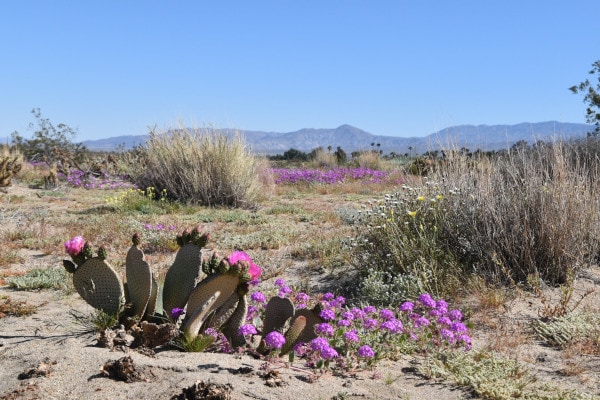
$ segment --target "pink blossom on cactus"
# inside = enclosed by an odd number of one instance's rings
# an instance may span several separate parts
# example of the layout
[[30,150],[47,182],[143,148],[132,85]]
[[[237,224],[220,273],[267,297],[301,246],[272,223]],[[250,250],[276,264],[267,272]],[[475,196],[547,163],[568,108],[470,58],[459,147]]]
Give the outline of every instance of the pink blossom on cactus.
[[69,255],[73,257],[79,254],[82,250],[84,246],[85,242],[82,236],[76,236],[64,244],[65,248],[65,250]]
[[235,251],[229,255],[228,259],[229,265],[233,265],[240,261],[247,261],[252,264],[252,260],[250,256],[246,253],[242,251]]
[[262,273],[262,269],[258,265],[254,264],[250,256],[246,253],[242,251],[235,251],[229,255],[228,259],[227,259],[230,265],[233,265],[241,261],[247,261],[249,264],[248,273],[252,280],[258,279]]
[[262,271],[261,267],[257,265],[252,262],[250,265],[248,272],[251,277],[251,280],[255,280],[259,278],[261,276],[262,272]]

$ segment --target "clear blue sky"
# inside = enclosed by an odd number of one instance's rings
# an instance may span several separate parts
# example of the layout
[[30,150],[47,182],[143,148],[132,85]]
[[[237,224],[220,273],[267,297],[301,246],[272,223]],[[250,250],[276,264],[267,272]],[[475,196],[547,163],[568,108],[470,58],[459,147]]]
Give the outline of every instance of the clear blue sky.
[[16,130],[27,137],[34,107],[55,124],[62,122],[78,130],[77,141],[104,137],[146,134],[150,125],[162,128],[209,125],[241,129],[289,132],[304,128],[333,128],[347,123],[377,135],[422,136],[449,126],[464,124],[509,124],[546,121],[585,122],[585,106],[580,95],[573,95],[567,88],[587,78],[592,63],[600,58],[598,41],[600,0],[416,1],[329,1],[325,0],[263,1],[142,1],[8,0],[0,2],[0,138]]

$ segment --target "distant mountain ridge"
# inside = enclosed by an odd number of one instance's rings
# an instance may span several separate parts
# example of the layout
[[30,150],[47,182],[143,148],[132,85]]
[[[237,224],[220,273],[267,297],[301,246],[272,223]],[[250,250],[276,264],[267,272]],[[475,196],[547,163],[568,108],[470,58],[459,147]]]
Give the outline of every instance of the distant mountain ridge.
[[[340,147],[347,152],[373,149],[372,144],[380,144],[376,148],[386,153],[395,152],[399,154],[410,152],[417,155],[430,150],[452,147],[487,150],[495,150],[508,148],[517,141],[524,140],[531,144],[539,140],[547,141],[556,138],[566,139],[584,137],[593,130],[593,126],[586,124],[548,121],[535,123],[523,123],[512,125],[462,125],[449,127],[423,137],[402,137],[375,135],[350,125],[342,125],[333,129],[319,129],[307,128],[292,132],[282,133],[278,132],[250,131],[226,129],[217,130],[229,135],[240,133],[245,137],[247,143],[255,153],[269,155],[280,154],[292,148],[306,152],[318,147],[326,148],[330,146],[334,149]],[[148,135],[127,135],[95,140],[87,140],[82,142],[89,150],[126,150],[146,142]]]

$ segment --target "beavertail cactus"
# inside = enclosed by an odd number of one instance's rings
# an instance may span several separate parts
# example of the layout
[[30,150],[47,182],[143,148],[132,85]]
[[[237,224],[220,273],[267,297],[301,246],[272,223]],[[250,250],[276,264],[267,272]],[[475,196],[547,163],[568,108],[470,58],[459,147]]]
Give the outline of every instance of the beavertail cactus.
[[[119,276],[107,262],[99,257],[92,257],[91,245],[87,242],[81,245],[82,240],[79,236],[64,244],[65,247],[78,266],[67,260],[65,260],[64,264],[67,271],[73,273],[73,283],[76,290],[85,301],[93,307],[102,310],[108,314],[117,315],[122,308],[125,296],[123,285]],[[80,253],[75,253],[78,248]]]
[[298,340],[305,329],[307,325],[307,320],[305,316],[300,315],[294,319],[285,335],[286,343],[281,347],[280,356],[288,353],[293,349],[294,345],[300,340]]
[[[216,253],[203,262],[201,256],[201,248],[208,242],[209,236],[201,233],[199,227],[191,231],[186,230],[176,238],[181,247],[166,275],[163,289],[158,285],[140,247],[141,239],[139,233],[134,235],[126,259],[126,286],[122,282],[118,275],[106,261],[106,250],[102,248],[97,257],[93,257],[91,245],[78,236],[65,243],[65,249],[74,261],[64,260],[65,269],[73,274],[74,285],[81,296],[92,306],[112,314],[119,314],[126,298],[129,306],[128,313],[121,316],[133,317],[127,321],[152,320],[162,314],[177,325],[181,315],[185,314],[180,328],[187,338],[192,340],[209,328],[219,329],[234,346],[244,345],[245,337],[239,334],[239,329],[245,323],[248,307],[247,295],[250,282],[258,280],[262,271],[245,252],[235,251],[227,258],[219,260]],[[202,269],[209,275],[196,284]]]
[[221,330],[223,334],[230,342],[233,347],[242,346],[246,344],[246,338],[239,332],[241,327],[244,325],[248,311],[248,300],[246,294],[240,295],[238,293],[239,299],[236,308],[226,322],[222,326]]
[[178,236],[177,243],[181,245],[174,262],[167,272],[163,289],[163,308],[168,311],[174,308],[184,308],[193,289],[197,279],[200,275],[202,263],[201,254],[201,248],[208,242],[208,234],[201,235],[199,226],[190,233],[185,230],[182,235]]
[[295,309],[293,302],[288,298],[284,298],[276,296],[270,299],[265,308],[265,315],[263,323],[262,337],[261,342],[257,350],[262,353],[267,352],[265,340],[266,335],[274,331],[282,331],[286,322],[294,315]]
[[157,296],[157,291],[153,286],[153,277],[149,265],[144,259],[144,254],[140,247],[140,236],[137,232],[132,239],[133,245],[129,250],[126,257],[126,274],[127,288],[129,297],[128,299],[131,304],[130,315],[136,318],[142,318],[146,312],[152,295]]
[[208,316],[226,303],[229,298],[236,293],[236,289],[241,282],[239,275],[228,274],[216,275],[211,276],[200,282],[194,289],[190,295],[187,307],[188,315],[182,328],[187,338],[191,338],[196,337]]

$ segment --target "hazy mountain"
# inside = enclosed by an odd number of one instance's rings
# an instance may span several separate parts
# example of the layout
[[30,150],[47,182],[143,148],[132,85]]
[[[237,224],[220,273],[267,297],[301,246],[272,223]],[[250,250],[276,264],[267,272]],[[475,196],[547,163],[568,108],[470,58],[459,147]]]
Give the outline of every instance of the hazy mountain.
[[[326,149],[329,145],[334,149],[339,146],[347,152],[377,148],[385,153],[395,152],[401,154],[409,152],[420,154],[428,150],[452,147],[466,147],[470,149],[495,150],[509,147],[520,139],[532,144],[539,140],[549,140],[555,137],[565,138],[582,137],[594,129],[591,125],[550,121],[535,123],[524,123],[513,125],[464,125],[449,127],[424,137],[399,137],[375,135],[349,125],[343,125],[333,129],[303,129],[288,133],[253,131],[237,131],[242,134],[253,151],[260,154],[281,154],[291,148],[307,152],[320,146]],[[129,149],[137,145],[143,144],[148,137],[146,134],[136,136],[121,136],[96,140],[87,140],[82,143],[91,150],[102,150]],[[236,131],[226,129],[221,131],[231,135]]]

